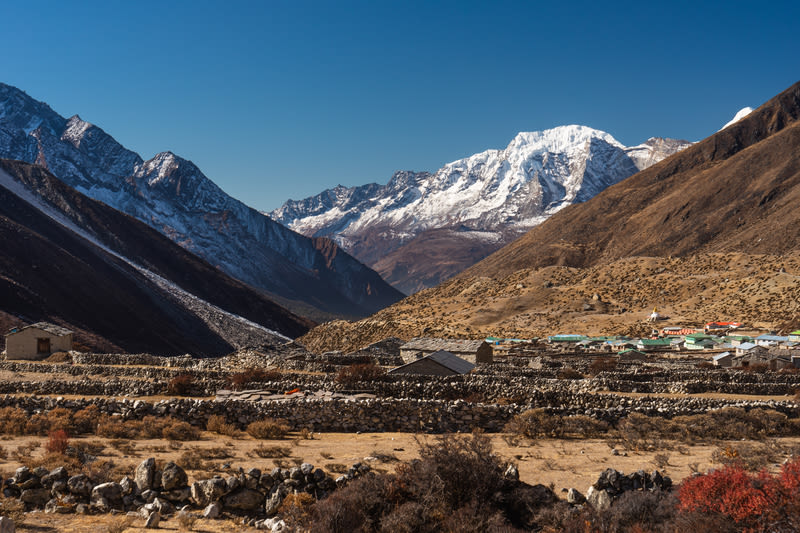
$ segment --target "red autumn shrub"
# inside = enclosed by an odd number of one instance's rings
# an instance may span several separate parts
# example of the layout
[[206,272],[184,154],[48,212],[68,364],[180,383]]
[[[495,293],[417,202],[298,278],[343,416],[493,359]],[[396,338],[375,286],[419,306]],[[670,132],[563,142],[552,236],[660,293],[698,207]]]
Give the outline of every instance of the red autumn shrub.
[[680,502],[678,507],[680,511],[724,516],[733,520],[743,527],[758,531],[779,526],[792,528],[800,525],[800,457],[783,465],[780,475],[772,475],[764,471],[758,474],[749,474],[742,465],[729,466],[708,474],[687,479],[681,485],[678,497]]
[[64,454],[69,444],[69,438],[67,432],[63,429],[57,429],[49,432],[49,438],[45,447],[48,452],[53,453]]

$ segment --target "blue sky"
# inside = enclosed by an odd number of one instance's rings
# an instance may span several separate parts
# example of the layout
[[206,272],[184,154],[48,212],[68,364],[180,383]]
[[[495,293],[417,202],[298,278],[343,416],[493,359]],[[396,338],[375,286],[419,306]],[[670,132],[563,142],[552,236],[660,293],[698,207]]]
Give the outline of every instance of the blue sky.
[[800,79],[800,2],[503,2],[279,1],[49,2],[2,2],[0,81],[17,86],[65,116],[76,114],[99,126],[146,159],[165,149],[191,160],[227,192],[260,210],[274,209],[289,198],[299,199],[339,184],[385,183],[396,169],[433,170],[448,162],[490,148],[503,148],[516,133],[578,123],[607,131],[628,146],[657,135],[698,140],[718,130],[741,106],[757,106]]

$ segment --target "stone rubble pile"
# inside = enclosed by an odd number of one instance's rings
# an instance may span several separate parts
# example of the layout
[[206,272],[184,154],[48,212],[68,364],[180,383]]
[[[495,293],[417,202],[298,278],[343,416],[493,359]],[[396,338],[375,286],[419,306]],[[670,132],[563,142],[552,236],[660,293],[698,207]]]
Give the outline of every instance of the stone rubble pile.
[[41,509],[48,513],[69,513],[88,514],[107,513],[112,511],[133,513],[141,516],[154,528],[160,519],[181,512],[201,511],[205,518],[218,518],[224,515],[246,516],[249,525],[276,531],[282,529],[281,520],[268,520],[275,516],[287,495],[295,493],[307,493],[320,500],[354,478],[370,473],[369,465],[357,463],[344,475],[335,480],[322,470],[308,463],[289,469],[274,468],[270,473],[253,468],[246,471],[242,469],[225,477],[216,477],[195,481],[190,484],[186,472],[174,462],[168,463],[160,470],[152,457],[138,465],[132,477],[124,477],[118,482],[96,483],[85,474],[70,475],[64,466],[51,470],[41,467],[32,470],[23,466],[2,483],[4,497],[17,499],[24,503],[27,511]]
[[629,491],[645,491],[670,490],[672,486],[672,480],[658,471],[648,473],[642,470],[626,475],[612,468],[608,468],[600,474],[597,481],[589,487],[585,497],[574,488],[569,489],[567,496],[567,502],[573,505],[581,505],[587,502],[596,509],[600,510],[610,507],[614,501]]

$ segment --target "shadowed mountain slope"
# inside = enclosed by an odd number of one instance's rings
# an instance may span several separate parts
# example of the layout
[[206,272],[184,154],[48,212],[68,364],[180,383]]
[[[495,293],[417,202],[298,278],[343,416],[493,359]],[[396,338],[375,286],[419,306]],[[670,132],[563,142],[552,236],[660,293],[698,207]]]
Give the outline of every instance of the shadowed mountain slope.
[[228,276],[139,221],[82,195],[40,167],[16,161],[0,160],[0,310],[4,324],[47,320],[77,330],[78,341],[98,349],[120,349],[133,352],[147,351],[166,355],[188,353],[205,356],[222,355],[242,346],[280,343],[305,332],[313,323],[292,314],[250,287]]
[[358,317],[368,315],[400,299],[403,295],[383,281],[379,275],[324,239],[311,239],[294,232],[226,194],[193,163],[170,152],[163,152],[146,161],[121,145],[111,135],[76,115],[68,119],[16,88],[0,83],[0,157],[24,161],[45,167],[56,177],[80,192],[142,221],[229,275],[265,292],[273,299],[297,313],[317,319],[333,317]]

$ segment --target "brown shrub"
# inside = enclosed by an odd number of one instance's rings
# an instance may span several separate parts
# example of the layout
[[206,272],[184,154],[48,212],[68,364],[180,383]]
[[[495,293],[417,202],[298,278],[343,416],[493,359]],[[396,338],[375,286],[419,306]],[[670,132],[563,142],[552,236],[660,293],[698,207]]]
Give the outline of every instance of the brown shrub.
[[248,425],[246,430],[248,434],[257,439],[267,440],[268,439],[281,439],[288,433],[289,429],[287,421],[282,419],[272,419],[268,418],[263,420],[254,422]]
[[224,416],[218,415],[211,415],[208,420],[206,427],[207,431],[222,435],[234,437],[239,435],[239,431],[235,425],[228,423]]
[[316,501],[312,495],[304,492],[298,493],[288,494],[284,499],[278,510],[278,514],[286,522],[290,529],[295,525],[299,526],[308,523],[310,519],[310,511],[311,507]]
[[101,416],[99,409],[96,405],[90,405],[74,413],[72,419],[72,429],[74,434],[86,434],[96,432]]
[[376,381],[383,380],[386,375],[385,371],[380,367],[374,363],[363,363],[350,365],[340,370],[337,374],[335,380],[336,382],[348,385],[352,385],[363,382]]
[[6,407],[0,409],[0,431],[4,434],[17,435],[21,435],[25,433],[25,429],[28,421],[28,415],[23,409],[14,407]]
[[274,446],[267,446],[260,444],[253,449],[253,454],[261,458],[269,458],[267,459],[288,457],[291,455],[291,451],[288,447]]
[[167,390],[168,394],[182,396],[188,395],[191,391],[194,381],[194,376],[190,374],[181,374],[169,380]]
[[162,433],[163,438],[176,441],[195,441],[200,439],[200,430],[197,428],[186,422],[177,421],[164,427]]
[[115,439],[131,439],[135,437],[135,428],[130,424],[118,418],[107,417],[103,417],[97,425],[96,432],[98,436]]
[[611,372],[615,370],[617,366],[618,362],[616,359],[609,357],[596,357],[591,363],[588,368],[588,372],[592,375],[596,375],[602,372]]
[[199,518],[196,514],[183,510],[177,514],[177,520],[181,531],[192,531],[196,522]]
[[558,379],[567,380],[575,380],[584,378],[583,374],[574,369],[569,367],[566,367],[559,370],[556,376]]
[[526,411],[514,417],[506,426],[506,431],[517,434],[526,438],[533,439],[540,437],[553,437],[557,438],[562,436],[563,430],[562,417],[549,414],[543,407]]
[[608,429],[608,424],[603,421],[594,419],[584,415],[572,415],[574,416],[563,417],[560,419],[562,426],[562,435],[566,437],[577,438],[593,438],[601,436],[607,433]]

